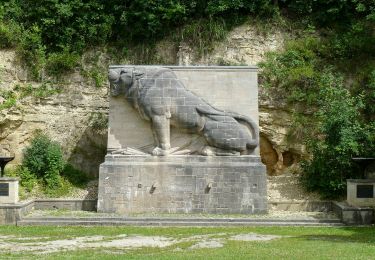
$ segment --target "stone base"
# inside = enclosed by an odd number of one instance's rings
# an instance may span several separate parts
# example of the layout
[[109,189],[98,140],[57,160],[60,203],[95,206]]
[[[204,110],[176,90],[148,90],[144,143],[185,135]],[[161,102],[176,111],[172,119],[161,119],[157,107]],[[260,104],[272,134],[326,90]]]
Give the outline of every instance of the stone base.
[[19,188],[19,182],[17,178],[1,177],[0,180],[0,204],[14,204],[18,202],[19,200],[18,192]]
[[107,155],[104,162],[100,167],[98,201],[98,212],[119,213],[125,214],[130,213],[144,213],[148,212],[169,213],[244,213],[267,213],[266,169],[258,156],[228,156],[216,157],[194,156],[171,156],[163,157],[141,156]]
[[357,207],[351,206],[346,202],[333,202],[333,210],[341,220],[344,223],[348,225],[369,225],[374,224],[374,209],[369,207]]
[[348,179],[347,182],[347,201],[350,206],[361,207],[375,207],[375,179]]

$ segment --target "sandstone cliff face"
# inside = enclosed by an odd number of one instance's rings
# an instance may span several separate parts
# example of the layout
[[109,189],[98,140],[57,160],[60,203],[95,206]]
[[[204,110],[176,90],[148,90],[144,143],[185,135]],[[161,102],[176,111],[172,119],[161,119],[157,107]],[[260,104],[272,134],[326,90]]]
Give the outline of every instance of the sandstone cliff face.
[[[107,93],[106,87],[97,88],[93,82],[82,77],[78,72],[63,77],[56,83],[49,83],[50,87],[61,90],[46,97],[36,97],[31,95],[17,99],[16,105],[10,108],[0,110],[0,154],[13,154],[17,157],[14,163],[19,163],[22,157],[22,150],[30,141],[35,130],[41,130],[57,141],[63,146],[67,160],[75,166],[93,176],[98,174],[99,165],[104,159],[106,148],[106,132],[103,126],[107,117],[108,110]],[[286,32],[275,30],[261,33],[253,26],[246,24],[234,29],[228,36],[226,40],[216,45],[211,54],[198,57],[195,51],[184,43],[180,43],[180,47],[174,57],[165,59],[178,61],[179,65],[256,65],[262,60],[266,52],[283,48],[284,40],[290,37]],[[266,91],[260,85],[260,107],[261,155],[269,175],[276,175],[294,170],[300,157],[305,153],[304,148],[301,144],[287,140],[288,132],[291,127],[292,116],[286,105],[269,99]],[[17,64],[14,51],[8,50],[0,50],[0,90],[9,90],[18,85],[30,85],[35,90],[42,84],[28,81],[27,74],[23,68]],[[165,40],[157,49],[164,50]],[[0,104],[5,101],[0,98]]]
[[95,88],[94,85],[77,74],[67,76],[58,83],[51,83],[49,87],[59,91],[45,97],[36,97],[32,92],[37,91],[41,84],[28,81],[24,70],[16,64],[14,51],[0,51],[1,91],[13,89],[17,86],[29,86],[34,90],[27,96],[18,98],[14,106],[0,110],[0,154],[7,155],[15,155],[16,159],[13,163],[20,163],[22,156],[22,151],[32,138],[36,130],[41,130],[63,146],[66,159],[78,168],[91,175],[97,175],[99,164],[104,160],[106,141],[106,131],[102,129],[97,129],[95,120],[101,120],[101,114],[107,115],[107,90],[103,88]]

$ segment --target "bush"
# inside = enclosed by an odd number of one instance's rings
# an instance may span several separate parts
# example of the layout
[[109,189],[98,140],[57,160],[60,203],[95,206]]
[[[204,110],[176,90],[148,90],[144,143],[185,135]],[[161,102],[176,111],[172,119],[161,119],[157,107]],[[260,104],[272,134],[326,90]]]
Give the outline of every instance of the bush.
[[78,54],[65,51],[66,52],[56,53],[49,54],[46,65],[46,70],[48,74],[56,76],[60,76],[62,74],[73,71],[79,64],[80,57]]
[[17,174],[20,178],[20,183],[28,192],[32,191],[32,190],[37,183],[37,179],[35,175],[30,172],[28,168],[20,166],[16,169],[17,173]]
[[33,26],[37,26],[42,31],[42,43],[46,46],[48,50],[53,52],[70,51],[82,52],[88,45],[104,43],[110,34],[113,21],[113,16],[109,13],[105,13],[103,1],[91,0],[86,1],[78,0],[71,0],[27,1],[15,0],[15,5],[19,7],[21,14],[15,13],[9,15],[27,28]]
[[19,26],[15,23],[13,22],[5,23],[0,21],[0,48],[12,48],[16,46],[19,41],[19,38],[21,34]]
[[59,144],[50,140],[48,136],[38,133],[35,137],[31,142],[30,146],[24,150],[24,157],[22,165],[27,168],[30,172],[34,174],[39,178],[43,179],[48,188],[58,188],[61,184],[61,179],[60,174],[63,169],[65,164],[62,153],[61,148]]
[[42,36],[42,32],[38,27],[34,25],[30,29],[24,30],[19,43],[17,50],[22,60],[30,70],[31,76],[35,79],[40,79],[42,70],[45,64],[46,54],[45,55],[46,49],[43,43]]
[[360,177],[352,158],[358,156],[375,156],[375,141],[374,120],[371,114],[374,99],[371,73],[364,78],[367,80],[348,86],[338,65],[331,56],[330,50],[334,49],[332,45],[325,44],[327,39],[315,36],[310,36],[303,39],[289,42],[283,52],[274,52],[268,54],[266,61],[262,63],[261,84],[269,89],[269,95],[273,98],[286,100],[293,110],[296,121],[294,126],[298,126],[301,130],[294,128],[289,135],[299,136],[298,142],[305,142],[311,158],[302,162],[302,182],[309,191],[318,191],[323,197],[330,198],[339,197],[345,193],[346,179]]
[[89,181],[90,179],[85,173],[73,167],[71,164],[67,163],[64,168],[62,172],[62,176],[68,181],[75,186],[81,187]]
[[345,194],[346,186],[346,179],[353,178],[362,178],[360,171],[352,160],[353,157],[364,156],[369,144],[369,133],[364,125],[360,121],[361,117],[359,111],[363,106],[361,96],[353,97],[346,89],[342,88],[329,87],[320,91],[320,96],[322,99],[322,105],[317,114],[320,123],[317,128],[315,133],[315,137],[310,137],[307,143],[308,149],[312,156],[312,160],[307,160],[302,163],[303,174],[302,177],[303,183],[308,190],[317,191],[326,198],[334,198]]
[[262,68],[261,79],[262,85],[267,88],[271,88],[274,92],[278,92],[279,97],[282,97],[286,99],[290,102],[301,102],[305,103],[307,101],[310,105],[317,100],[317,90],[319,86],[320,79],[323,75],[319,65],[318,47],[320,42],[320,38],[313,36],[308,36],[299,40],[291,41],[287,43],[283,52],[273,52],[267,53],[266,60],[258,65]]

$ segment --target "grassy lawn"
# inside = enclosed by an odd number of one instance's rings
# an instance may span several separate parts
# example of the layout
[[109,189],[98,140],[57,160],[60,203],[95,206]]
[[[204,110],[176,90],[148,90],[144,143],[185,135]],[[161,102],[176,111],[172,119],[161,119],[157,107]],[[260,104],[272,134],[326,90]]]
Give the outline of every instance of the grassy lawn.
[[[172,227],[166,228],[144,227],[26,227],[0,226],[0,259],[12,259],[16,258],[29,259],[375,259],[375,228],[371,227],[356,228],[310,227],[231,227],[209,228],[182,228]],[[255,239],[254,241],[234,240],[233,237],[240,234],[252,234],[256,233],[258,237],[273,235],[279,236],[270,240],[263,241]],[[133,246],[121,245],[125,241],[138,241],[143,239],[146,244]],[[145,239],[151,238],[151,242],[157,239],[166,244],[159,246],[150,246]],[[201,242],[207,242],[209,246],[201,248],[194,246]],[[20,249],[37,246],[38,250],[30,251]],[[84,246],[76,247],[77,243],[84,243]],[[120,244],[110,244],[114,241],[120,241]],[[81,242],[88,237],[90,241]],[[60,248],[55,246],[66,245]],[[10,248],[19,248],[14,251]]]

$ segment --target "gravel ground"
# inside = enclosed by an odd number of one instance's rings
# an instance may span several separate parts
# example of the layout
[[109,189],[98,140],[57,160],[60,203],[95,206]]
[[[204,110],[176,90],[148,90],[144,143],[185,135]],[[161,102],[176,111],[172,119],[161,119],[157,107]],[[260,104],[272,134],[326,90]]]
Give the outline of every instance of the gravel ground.
[[[140,248],[149,247],[154,247],[163,248],[168,247],[182,243],[191,242],[192,246],[188,248],[188,250],[200,248],[216,248],[223,247],[229,241],[268,241],[281,238],[284,236],[272,235],[267,235],[251,233],[236,235],[218,234],[195,236],[190,236],[182,238],[177,238],[161,236],[152,236],[130,235],[125,234],[114,236],[101,236],[103,235],[74,237],[67,239],[60,239],[44,237],[24,237],[20,238],[16,236],[0,236],[0,251],[4,253],[28,253],[42,255],[63,251],[70,251],[82,249],[114,249],[123,251]],[[39,241],[41,240],[48,240],[46,241]]]
[[154,213],[144,214],[138,214],[122,215],[110,213],[102,213],[83,211],[55,210],[33,210],[26,217],[115,217],[152,218],[205,218],[209,219],[218,218],[248,218],[255,219],[253,218],[266,219],[288,219],[292,220],[305,219],[337,219],[336,215],[330,212],[309,212],[301,211],[297,212],[285,211],[280,211],[270,210],[268,214],[257,214],[253,215],[239,214],[233,214],[229,215],[221,214],[158,214]]

